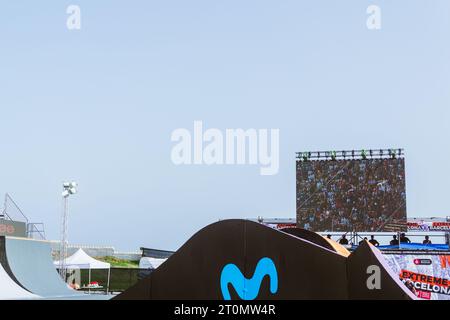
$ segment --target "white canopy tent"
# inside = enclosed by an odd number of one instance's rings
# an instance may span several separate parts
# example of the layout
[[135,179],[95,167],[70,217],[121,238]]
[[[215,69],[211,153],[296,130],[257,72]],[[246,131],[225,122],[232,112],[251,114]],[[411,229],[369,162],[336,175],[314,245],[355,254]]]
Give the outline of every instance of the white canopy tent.
[[[107,292],[109,291],[110,273],[110,263],[103,262],[95,259],[91,257],[87,254],[80,247],[74,254],[70,256],[65,259],[65,265],[67,269],[89,269],[89,284],[91,281],[91,269],[108,269]],[[59,266],[60,262],[58,261],[54,261],[55,266]]]
[[151,257],[142,257],[140,260],[139,264],[139,268],[142,269],[156,269],[168,259],[153,258]]

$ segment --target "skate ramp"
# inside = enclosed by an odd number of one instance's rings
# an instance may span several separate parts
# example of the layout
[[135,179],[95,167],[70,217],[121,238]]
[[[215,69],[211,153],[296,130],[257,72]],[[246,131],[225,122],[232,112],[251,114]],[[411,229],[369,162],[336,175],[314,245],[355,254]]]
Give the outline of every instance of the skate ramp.
[[[283,299],[287,300],[304,299],[415,299],[415,297],[389,268],[380,252],[374,247],[366,242],[348,257],[288,233],[282,232],[257,223],[245,220],[226,220],[211,225],[201,230],[189,240],[159,268],[147,277],[115,298],[121,300],[165,299],[172,300],[259,300]],[[378,269],[380,288],[371,288],[367,283],[372,279],[369,267]]]
[[331,239],[325,238],[327,237],[322,237],[324,240],[328,242],[335,252],[336,252],[346,257],[350,256],[350,251],[342,245],[335,241]]
[[6,256],[7,267],[21,286],[25,288],[29,291],[45,298],[56,298],[83,294],[69,288],[62,280],[53,264],[50,245],[47,242],[22,238],[5,237],[5,244],[4,248]]
[[182,300],[187,299],[193,300],[202,299],[207,300],[240,299],[246,300],[259,299],[269,300],[274,299],[347,299],[346,258],[332,251],[310,242],[251,221],[243,220],[226,220],[208,226],[197,233],[162,265],[149,276],[115,298],[127,300],[156,299]]
[[[349,299],[380,300],[413,300],[418,298],[400,281],[398,276],[391,270],[380,251],[368,242],[364,241],[349,257],[347,263],[348,267],[349,291]],[[373,287],[376,283],[377,279],[373,278],[368,279],[375,272],[379,272],[379,289]]]

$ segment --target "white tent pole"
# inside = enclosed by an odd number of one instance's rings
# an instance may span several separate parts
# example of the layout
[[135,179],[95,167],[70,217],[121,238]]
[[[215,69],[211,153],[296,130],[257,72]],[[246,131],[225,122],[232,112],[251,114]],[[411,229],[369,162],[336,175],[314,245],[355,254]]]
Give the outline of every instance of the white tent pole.
[[110,293],[109,292],[110,278],[110,268],[108,268],[108,274],[107,287],[106,294]]

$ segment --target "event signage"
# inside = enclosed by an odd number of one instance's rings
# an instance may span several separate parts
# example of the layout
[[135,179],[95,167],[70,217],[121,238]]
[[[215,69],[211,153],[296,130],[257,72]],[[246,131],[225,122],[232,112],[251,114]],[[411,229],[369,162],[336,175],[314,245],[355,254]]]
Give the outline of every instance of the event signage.
[[26,223],[22,222],[0,219],[0,236],[9,236],[22,237],[26,237]]
[[425,274],[417,273],[407,270],[401,270],[400,275],[400,279],[412,281],[413,285],[417,292],[419,297],[431,297],[431,293],[450,296],[450,283],[449,279],[437,277]]
[[236,292],[242,300],[252,300],[256,299],[259,293],[262,281],[267,276],[270,281],[270,293],[275,294],[278,290],[278,274],[277,269],[272,259],[265,257],[260,259],[256,266],[253,276],[248,279],[244,276],[239,268],[234,264],[228,264],[222,269],[220,280],[221,289],[224,300],[231,300],[231,297],[228,284],[231,284],[234,288]]
[[429,300],[450,300],[450,255],[434,254],[421,255],[407,254],[383,254],[386,260],[393,271],[398,275],[400,280],[407,284],[411,284],[414,288],[415,293],[419,298]]
[[432,264],[432,260],[428,259],[414,259],[414,264],[417,265],[430,265]]
[[425,221],[408,221],[407,225],[408,229],[408,231],[445,231],[450,232],[450,222],[438,221],[427,221],[423,220]]
[[296,224],[294,223],[270,223],[266,225],[274,229],[281,230],[281,229],[290,228],[295,228],[296,226]]

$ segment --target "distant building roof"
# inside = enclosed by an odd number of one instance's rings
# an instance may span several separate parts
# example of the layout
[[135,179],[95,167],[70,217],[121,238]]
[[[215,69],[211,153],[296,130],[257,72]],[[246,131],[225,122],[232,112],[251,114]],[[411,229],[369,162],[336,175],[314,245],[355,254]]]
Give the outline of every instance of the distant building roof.
[[142,257],[146,257],[162,259],[166,259],[170,257],[174,252],[172,251],[163,250],[150,248],[145,248],[141,247],[140,249],[142,250]]

